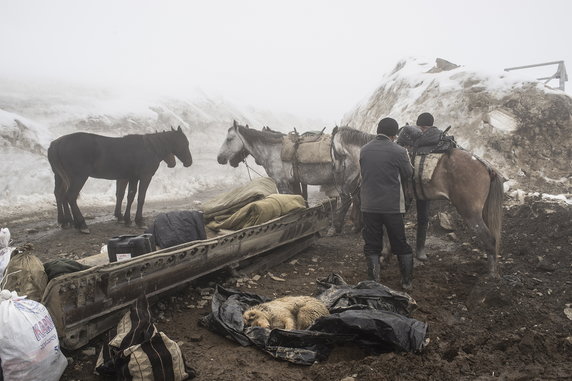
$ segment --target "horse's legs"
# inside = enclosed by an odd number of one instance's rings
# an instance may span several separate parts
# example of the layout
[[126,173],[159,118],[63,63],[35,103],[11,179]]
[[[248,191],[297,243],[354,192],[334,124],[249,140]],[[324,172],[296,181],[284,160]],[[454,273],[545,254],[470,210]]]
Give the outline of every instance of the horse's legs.
[[127,226],[131,223],[131,218],[130,214],[132,204],[134,200],[137,189],[138,179],[129,179],[129,184],[127,196],[127,200],[126,207],[124,215],[124,221]]
[[[66,200],[69,204],[73,218],[75,227],[83,233],[89,234],[90,232],[85,222],[85,220],[77,204],[77,199],[81,190],[88,178],[86,175],[85,177],[73,178],[70,184],[70,186],[66,194]],[[68,206],[64,204],[64,210]]]
[[337,210],[335,214],[333,223],[336,235],[342,232],[345,217],[350,206],[351,206],[352,202],[351,196],[349,194],[341,193],[340,196],[340,206]]
[[139,185],[137,205],[137,209],[135,219],[135,223],[139,226],[143,226],[143,217],[142,212],[147,190],[149,185],[152,178],[152,175],[140,179]]
[[427,231],[429,220],[429,216],[430,200],[416,200],[417,218],[416,246],[416,259],[424,261],[428,259],[425,250],[425,244]]
[[300,183],[301,193],[305,201],[306,207],[308,207],[308,188],[307,184],[304,183]]
[[125,192],[128,182],[128,180],[122,179],[116,181],[116,205],[115,209],[114,214],[118,221],[122,221],[123,219],[123,215],[121,210],[123,198],[124,198]]
[[459,210],[459,212],[471,229],[475,232],[482,242],[487,253],[489,272],[491,276],[495,277],[499,276],[497,264],[495,238],[485,223],[482,217],[482,210],[476,211],[477,210],[469,211]]
[[[57,206],[57,221],[59,225],[63,228],[67,228],[71,226],[71,215],[69,215],[70,219],[66,219],[64,207],[64,203],[65,197],[63,190],[63,182],[61,178],[57,173],[54,176],[55,181],[54,192],[55,197]],[[67,202],[65,204],[67,207]]]

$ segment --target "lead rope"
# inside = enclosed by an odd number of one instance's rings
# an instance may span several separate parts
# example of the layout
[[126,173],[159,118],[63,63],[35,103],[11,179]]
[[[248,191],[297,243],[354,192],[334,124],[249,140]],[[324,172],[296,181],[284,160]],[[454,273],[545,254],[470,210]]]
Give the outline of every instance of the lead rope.
[[251,170],[259,176],[261,177],[265,177],[260,174],[253,168],[249,166],[246,160],[244,157],[243,162],[245,165],[246,166],[250,181],[252,181],[252,177],[250,173],[250,169]]

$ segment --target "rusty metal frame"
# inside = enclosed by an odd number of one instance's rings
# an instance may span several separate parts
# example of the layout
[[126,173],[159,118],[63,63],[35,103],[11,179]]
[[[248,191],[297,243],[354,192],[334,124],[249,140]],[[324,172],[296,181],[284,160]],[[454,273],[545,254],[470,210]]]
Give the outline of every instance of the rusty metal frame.
[[140,256],[129,261],[112,263],[93,267],[84,271],[63,275],[50,281],[43,295],[42,302],[48,309],[53,319],[60,337],[62,347],[73,350],[85,345],[93,338],[115,326],[128,307],[141,295],[149,297],[157,296],[200,277],[225,267],[234,265],[249,258],[291,245],[293,250],[302,250],[304,242],[310,242],[309,238],[314,237],[329,226],[332,209],[332,204],[325,202],[320,205],[312,208],[300,210],[260,225],[243,229],[236,232],[211,239],[192,242]]
[[557,70],[552,76],[548,77],[537,78],[537,80],[545,80],[544,84],[546,84],[550,81],[554,79],[559,79],[559,89],[565,92],[565,83],[568,79],[564,61],[554,61],[552,62],[548,62],[539,64],[535,64],[516,67],[506,68],[505,67],[504,71],[508,71],[524,69],[552,65],[558,65]]

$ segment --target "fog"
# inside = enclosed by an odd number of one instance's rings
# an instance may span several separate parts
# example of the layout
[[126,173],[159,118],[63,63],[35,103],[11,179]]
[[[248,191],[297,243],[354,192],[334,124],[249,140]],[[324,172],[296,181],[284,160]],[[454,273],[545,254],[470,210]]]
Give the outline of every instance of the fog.
[[[291,1],[285,2],[255,1],[93,1],[54,0],[50,1],[5,1],[0,3],[0,76],[27,84],[38,82],[71,83],[139,92],[144,91],[173,95],[200,88],[235,102],[322,119],[334,123],[378,85],[382,77],[399,59],[415,56],[441,57],[458,64],[496,72],[508,67],[561,60],[572,66],[572,52],[564,42],[572,35],[570,19],[572,3],[568,1],[481,1],[477,2],[431,1],[384,2],[376,1]],[[531,79],[553,75],[556,65],[521,73]]]

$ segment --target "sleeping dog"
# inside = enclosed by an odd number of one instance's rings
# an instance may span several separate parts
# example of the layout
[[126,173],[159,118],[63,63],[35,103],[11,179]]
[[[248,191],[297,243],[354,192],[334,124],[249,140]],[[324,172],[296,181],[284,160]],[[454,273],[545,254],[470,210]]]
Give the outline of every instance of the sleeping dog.
[[308,328],[317,318],[330,314],[324,303],[315,298],[307,296],[286,296],[272,301],[253,306],[243,313],[244,326],[257,326],[272,329],[276,328],[288,330],[302,330]]

